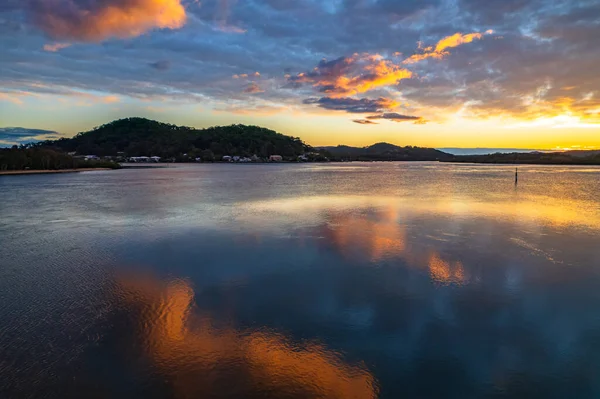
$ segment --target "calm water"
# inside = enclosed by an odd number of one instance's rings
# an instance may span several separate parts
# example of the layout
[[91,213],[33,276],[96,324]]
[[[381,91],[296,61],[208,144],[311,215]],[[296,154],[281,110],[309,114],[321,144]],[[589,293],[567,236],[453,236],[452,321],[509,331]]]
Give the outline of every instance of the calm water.
[[195,165],[153,170],[127,170],[61,175],[0,177],[0,398],[479,398],[485,397],[600,398],[600,168],[521,166],[519,187],[514,187],[514,167],[412,163],[301,165]]

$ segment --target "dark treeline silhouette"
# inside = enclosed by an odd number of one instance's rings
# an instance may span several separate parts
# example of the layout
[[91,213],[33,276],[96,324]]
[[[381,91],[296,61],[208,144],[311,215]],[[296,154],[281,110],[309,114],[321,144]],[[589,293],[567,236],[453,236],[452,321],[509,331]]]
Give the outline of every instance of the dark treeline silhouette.
[[238,156],[251,156],[268,157],[272,155],[279,155],[291,159],[310,151],[310,147],[297,138],[287,136],[268,129],[255,126],[236,125],[198,129],[173,125],[141,118],[128,118],[115,121],[98,127],[88,132],[80,133],[73,138],[42,142],[35,146],[53,148],[82,155],[114,156],[123,155],[130,157],[137,156],[158,156],[162,158],[179,160],[185,154],[186,159],[201,158],[206,161],[219,160],[223,155]]
[[571,152],[564,152],[542,153],[538,152],[524,153],[500,153],[485,155],[456,156],[442,160],[449,162],[474,163],[518,164],[538,164],[577,165],[600,165],[600,151],[591,151],[583,152],[573,151]]
[[31,170],[56,170],[86,168],[117,168],[118,164],[106,161],[86,161],[81,159],[77,159],[63,152],[57,151],[47,148],[31,146],[22,146],[20,147],[14,146],[11,148],[0,148],[0,171]]
[[335,160],[358,161],[435,161],[448,159],[452,157],[451,155],[435,149],[409,146],[402,147],[387,143],[378,143],[367,147],[354,147],[341,145],[334,147],[321,147],[320,149],[328,152]]

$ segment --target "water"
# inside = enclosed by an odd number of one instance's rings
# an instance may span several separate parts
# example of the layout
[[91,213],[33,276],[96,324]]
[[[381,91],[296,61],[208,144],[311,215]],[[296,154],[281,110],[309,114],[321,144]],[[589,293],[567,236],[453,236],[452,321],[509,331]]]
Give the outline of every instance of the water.
[[520,167],[518,188],[514,186],[514,167],[413,163],[321,165],[184,165],[167,169],[102,171],[77,174],[0,177],[0,398],[478,398],[485,397],[594,398],[600,394],[600,168],[532,166]]

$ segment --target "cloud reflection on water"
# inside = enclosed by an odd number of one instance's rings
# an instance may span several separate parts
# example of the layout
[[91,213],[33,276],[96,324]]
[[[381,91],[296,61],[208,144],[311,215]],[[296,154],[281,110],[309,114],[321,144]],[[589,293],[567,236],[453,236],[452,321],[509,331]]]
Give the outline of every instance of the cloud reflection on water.
[[208,312],[194,306],[194,291],[189,281],[180,279],[165,281],[148,274],[135,273],[119,277],[120,296],[130,310],[134,309],[139,319],[136,341],[143,342],[143,349],[150,360],[170,383],[175,397],[202,397],[216,394],[232,397],[277,397],[300,398],[312,397],[331,398],[377,398],[376,380],[362,365],[350,365],[345,363],[340,355],[315,342],[293,342],[282,334],[267,329],[253,330],[241,330],[228,326],[219,325]]

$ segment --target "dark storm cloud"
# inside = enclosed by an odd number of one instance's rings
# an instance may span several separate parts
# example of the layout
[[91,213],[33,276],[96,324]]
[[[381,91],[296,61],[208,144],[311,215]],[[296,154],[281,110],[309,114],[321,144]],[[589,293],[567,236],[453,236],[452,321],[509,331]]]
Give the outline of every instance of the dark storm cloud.
[[5,127],[0,129],[0,146],[6,146],[22,144],[47,140],[61,138],[58,132],[39,129],[31,129],[19,127]]
[[350,113],[371,113],[380,111],[394,106],[394,102],[392,100],[384,98],[371,99],[365,98],[360,99],[350,98],[334,98],[325,97],[321,98],[311,98],[303,100],[304,104],[314,104],[322,108],[330,110],[343,111]]
[[410,121],[414,122],[419,121],[423,118],[420,117],[403,115],[398,113],[384,113],[380,114],[367,116],[367,119],[370,120],[384,119],[391,120],[397,122],[403,122]]
[[[259,99],[283,106],[299,104],[307,97],[318,96],[318,100],[309,104],[332,110],[376,113],[394,109],[389,106],[377,105],[377,98],[403,98],[427,119],[439,108],[450,112],[462,109],[480,118],[500,114],[528,117],[550,110],[570,110],[583,117],[594,118],[600,96],[600,76],[595,72],[600,62],[600,12],[598,1],[534,0],[441,0],[437,1],[347,0],[326,1],[308,0],[187,1],[164,0],[175,12],[171,21],[154,12],[162,0],[8,0],[0,3],[0,44],[4,51],[0,61],[0,102],[4,93],[54,93],[65,95],[82,91],[124,95],[145,99],[173,99],[186,102],[225,101],[259,97],[245,95],[244,90],[257,91],[232,80],[232,76],[260,72],[259,90],[266,89]],[[432,54],[424,49],[456,34],[483,33],[492,28],[496,33],[449,50],[449,54],[413,64],[402,64],[403,60],[414,55]],[[141,11],[126,23],[102,17],[117,9],[129,16],[138,5]],[[178,5],[185,7],[185,26]],[[80,43],[87,41],[102,41],[98,44]],[[43,51],[44,46],[57,52]],[[376,100],[355,98],[367,96]]]

